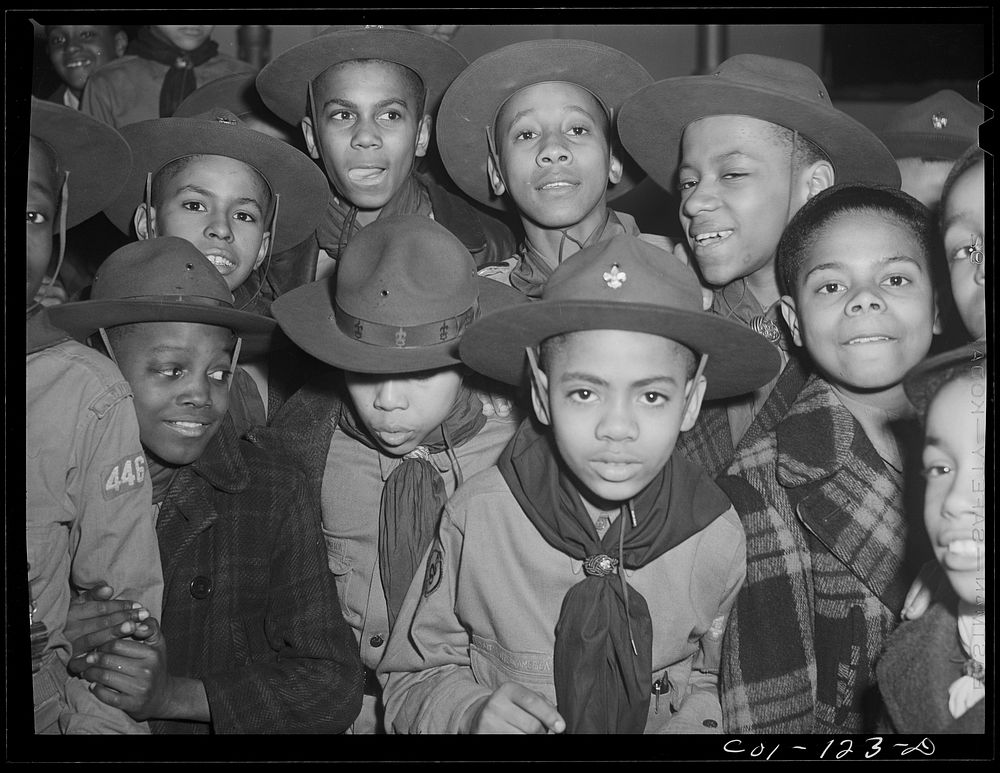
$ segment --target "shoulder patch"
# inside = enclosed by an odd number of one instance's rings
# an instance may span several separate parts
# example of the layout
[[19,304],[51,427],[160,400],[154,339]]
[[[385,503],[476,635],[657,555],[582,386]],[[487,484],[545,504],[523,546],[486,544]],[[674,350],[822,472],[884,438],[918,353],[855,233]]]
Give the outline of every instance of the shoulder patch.
[[146,474],[146,461],[142,452],[125,456],[117,462],[102,469],[100,473],[100,484],[104,500],[110,500],[135,489],[141,488],[145,480]]
[[443,574],[443,548],[439,542],[435,542],[428,555],[423,584],[423,596],[428,597],[440,586]]

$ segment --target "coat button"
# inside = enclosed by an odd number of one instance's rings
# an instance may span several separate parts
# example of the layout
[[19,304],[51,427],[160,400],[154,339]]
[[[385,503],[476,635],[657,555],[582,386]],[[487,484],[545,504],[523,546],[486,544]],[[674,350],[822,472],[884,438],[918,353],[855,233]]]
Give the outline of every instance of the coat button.
[[708,728],[718,728],[718,722],[713,719],[705,719],[702,724]]
[[192,580],[189,587],[191,596],[197,599],[204,599],[211,595],[213,588],[211,578],[199,575]]
[[370,638],[369,642],[372,647],[375,648],[381,647],[383,645],[384,641],[383,637],[379,634],[375,634]]

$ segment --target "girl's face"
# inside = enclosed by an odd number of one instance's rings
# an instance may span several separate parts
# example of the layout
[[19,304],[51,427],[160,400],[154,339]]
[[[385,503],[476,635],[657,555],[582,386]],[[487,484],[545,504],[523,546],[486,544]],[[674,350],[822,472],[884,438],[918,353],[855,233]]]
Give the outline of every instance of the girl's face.
[[953,296],[961,318],[971,338],[975,340],[984,339],[986,335],[985,288],[986,283],[985,208],[985,164],[982,161],[964,172],[951,189],[942,207],[944,244],[949,267]]

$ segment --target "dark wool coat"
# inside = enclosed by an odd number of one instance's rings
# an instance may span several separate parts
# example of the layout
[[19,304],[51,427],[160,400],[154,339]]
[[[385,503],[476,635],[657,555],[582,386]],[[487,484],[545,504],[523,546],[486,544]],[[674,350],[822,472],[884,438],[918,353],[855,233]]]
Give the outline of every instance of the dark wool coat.
[[985,714],[989,696],[976,703],[958,718],[953,717],[948,706],[950,685],[963,675],[963,668],[966,657],[959,642],[956,613],[957,599],[949,592],[948,597],[936,602],[918,619],[903,623],[890,638],[877,668],[880,689],[884,697],[886,712],[880,732],[916,734],[959,733],[985,733]]
[[156,529],[164,568],[163,629],[171,674],[201,679],[205,686],[213,722],[156,721],[151,724],[155,733],[337,733],[346,730],[361,709],[362,669],[353,635],[343,619],[332,575],[328,569],[319,511],[308,504],[301,473],[287,456],[276,454],[264,437],[239,441],[229,418],[198,461],[178,471],[159,513]]
[[718,479],[739,513],[747,535],[747,578],[737,600],[724,643],[721,683],[726,732],[755,733],[857,733],[872,729],[878,712],[874,663],[899,618],[902,601],[923,556],[910,550],[903,506],[902,476],[884,464],[860,425],[822,378],[812,375],[774,431],[745,437],[727,474]]

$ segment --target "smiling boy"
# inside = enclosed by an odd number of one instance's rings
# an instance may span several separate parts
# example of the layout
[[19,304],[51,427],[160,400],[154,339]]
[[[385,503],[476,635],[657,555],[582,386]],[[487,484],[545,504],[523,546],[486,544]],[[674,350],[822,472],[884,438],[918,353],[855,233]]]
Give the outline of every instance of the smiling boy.
[[115,127],[160,117],[169,117],[185,97],[204,84],[217,78],[236,73],[252,74],[255,70],[251,65],[218,51],[218,45],[211,37],[214,25],[151,25],[140,28],[135,40],[130,42],[123,56],[104,67],[89,80],[81,101],[81,110]]
[[527,40],[483,55],[460,74],[446,92],[438,118],[438,144],[447,172],[467,195],[492,208],[515,210],[526,237],[513,256],[506,256],[503,265],[487,268],[487,275],[508,283],[530,297],[540,297],[547,276],[563,261],[584,247],[621,234],[636,236],[669,250],[667,238],[640,234],[632,216],[608,209],[607,201],[628,191],[638,180],[626,172],[614,133],[613,114],[626,95],[652,81],[643,66],[618,50],[587,40]]
[[78,337],[96,336],[119,365],[134,393],[141,439],[152,484],[157,543],[165,572],[163,615],[145,641],[115,640],[88,655],[85,676],[96,684],[94,696],[136,718],[154,720],[154,732],[207,733],[341,732],[358,712],[361,675],[356,649],[341,615],[334,584],[326,568],[317,512],[307,505],[299,472],[281,452],[259,441],[240,439],[227,412],[231,379],[240,353],[259,354],[271,345],[275,321],[233,308],[233,297],[220,275],[192,244],[177,237],[161,237],[131,243],[109,256],[96,276],[90,301],[60,305],[52,321]]
[[539,301],[487,315],[470,329],[459,348],[464,361],[483,374],[510,384],[521,384],[529,351],[532,378],[531,391],[537,425],[527,418],[494,466],[467,481],[448,502],[422,577],[411,584],[379,673],[386,681],[386,724],[396,732],[647,733],[718,732],[721,721],[716,677],[719,651],[731,603],[744,578],[744,538],[729,500],[701,470],[672,452],[679,433],[693,426],[703,397],[738,393],[770,379],[780,363],[772,347],[750,331],[702,311],[702,295],[693,271],[663,251],[631,236],[619,236],[584,249],[553,272]]
[[271,309],[285,333],[308,354],[344,372],[328,371],[311,380],[281,410],[270,429],[298,459],[309,478],[309,494],[321,505],[331,573],[335,575],[346,618],[358,640],[367,675],[363,708],[352,729],[354,733],[383,733],[381,688],[373,672],[380,662],[405,593],[431,541],[446,497],[467,477],[493,464],[516,427],[512,419],[484,416],[482,403],[467,383],[469,374],[457,357],[457,342],[473,319],[491,309],[524,300],[516,291],[475,275],[475,263],[462,243],[442,226],[429,219],[413,214],[381,218],[357,235],[344,252],[334,287],[330,278],[298,288],[279,298]]
[[737,600],[723,650],[722,697],[727,732],[779,733],[857,733],[872,730],[879,710],[873,663],[897,622],[906,590],[918,570],[927,546],[907,525],[904,501],[908,449],[901,438],[913,410],[903,390],[903,376],[925,357],[939,328],[931,261],[935,248],[930,212],[912,197],[890,188],[839,184],[813,197],[792,219],[778,247],[777,268],[786,289],[780,305],[795,344],[803,348],[816,368],[774,429],[747,439],[719,483],[732,499],[747,532],[747,581]]
[[83,90],[91,75],[100,67],[124,54],[129,38],[120,26],[106,25],[46,25],[45,30],[49,59],[62,84],[47,100],[78,110]]
[[300,125],[310,154],[325,170],[331,189],[327,214],[317,231],[318,253],[278,267],[282,274],[278,279],[284,290],[334,274],[340,253],[359,231],[379,217],[400,214],[417,214],[434,219],[458,236],[479,264],[504,258],[513,247],[513,237],[503,224],[479,211],[413,169],[417,158],[425,156],[431,136],[432,121],[443,91],[468,62],[447,42],[412,30],[383,27],[331,28],[314,39],[288,50],[266,66],[257,77],[257,88],[264,102],[276,115],[293,125]]
[[[679,214],[690,252],[705,283],[715,290],[711,310],[753,328],[778,347],[786,364],[793,346],[781,317],[775,255],[780,236],[794,213],[810,198],[836,182],[867,181],[899,187],[899,172],[890,153],[870,130],[832,105],[826,87],[811,69],[796,62],[753,54],[741,54],[726,60],[712,74],[665,79],[638,90],[623,105],[617,121],[623,145],[659,186],[680,196]],[[724,470],[741,440],[775,387],[776,382],[724,404],[707,406],[696,429],[683,438],[681,449],[716,474]],[[803,380],[799,368],[790,368],[781,392],[794,395]],[[768,412],[780,415],[785,405]]]

